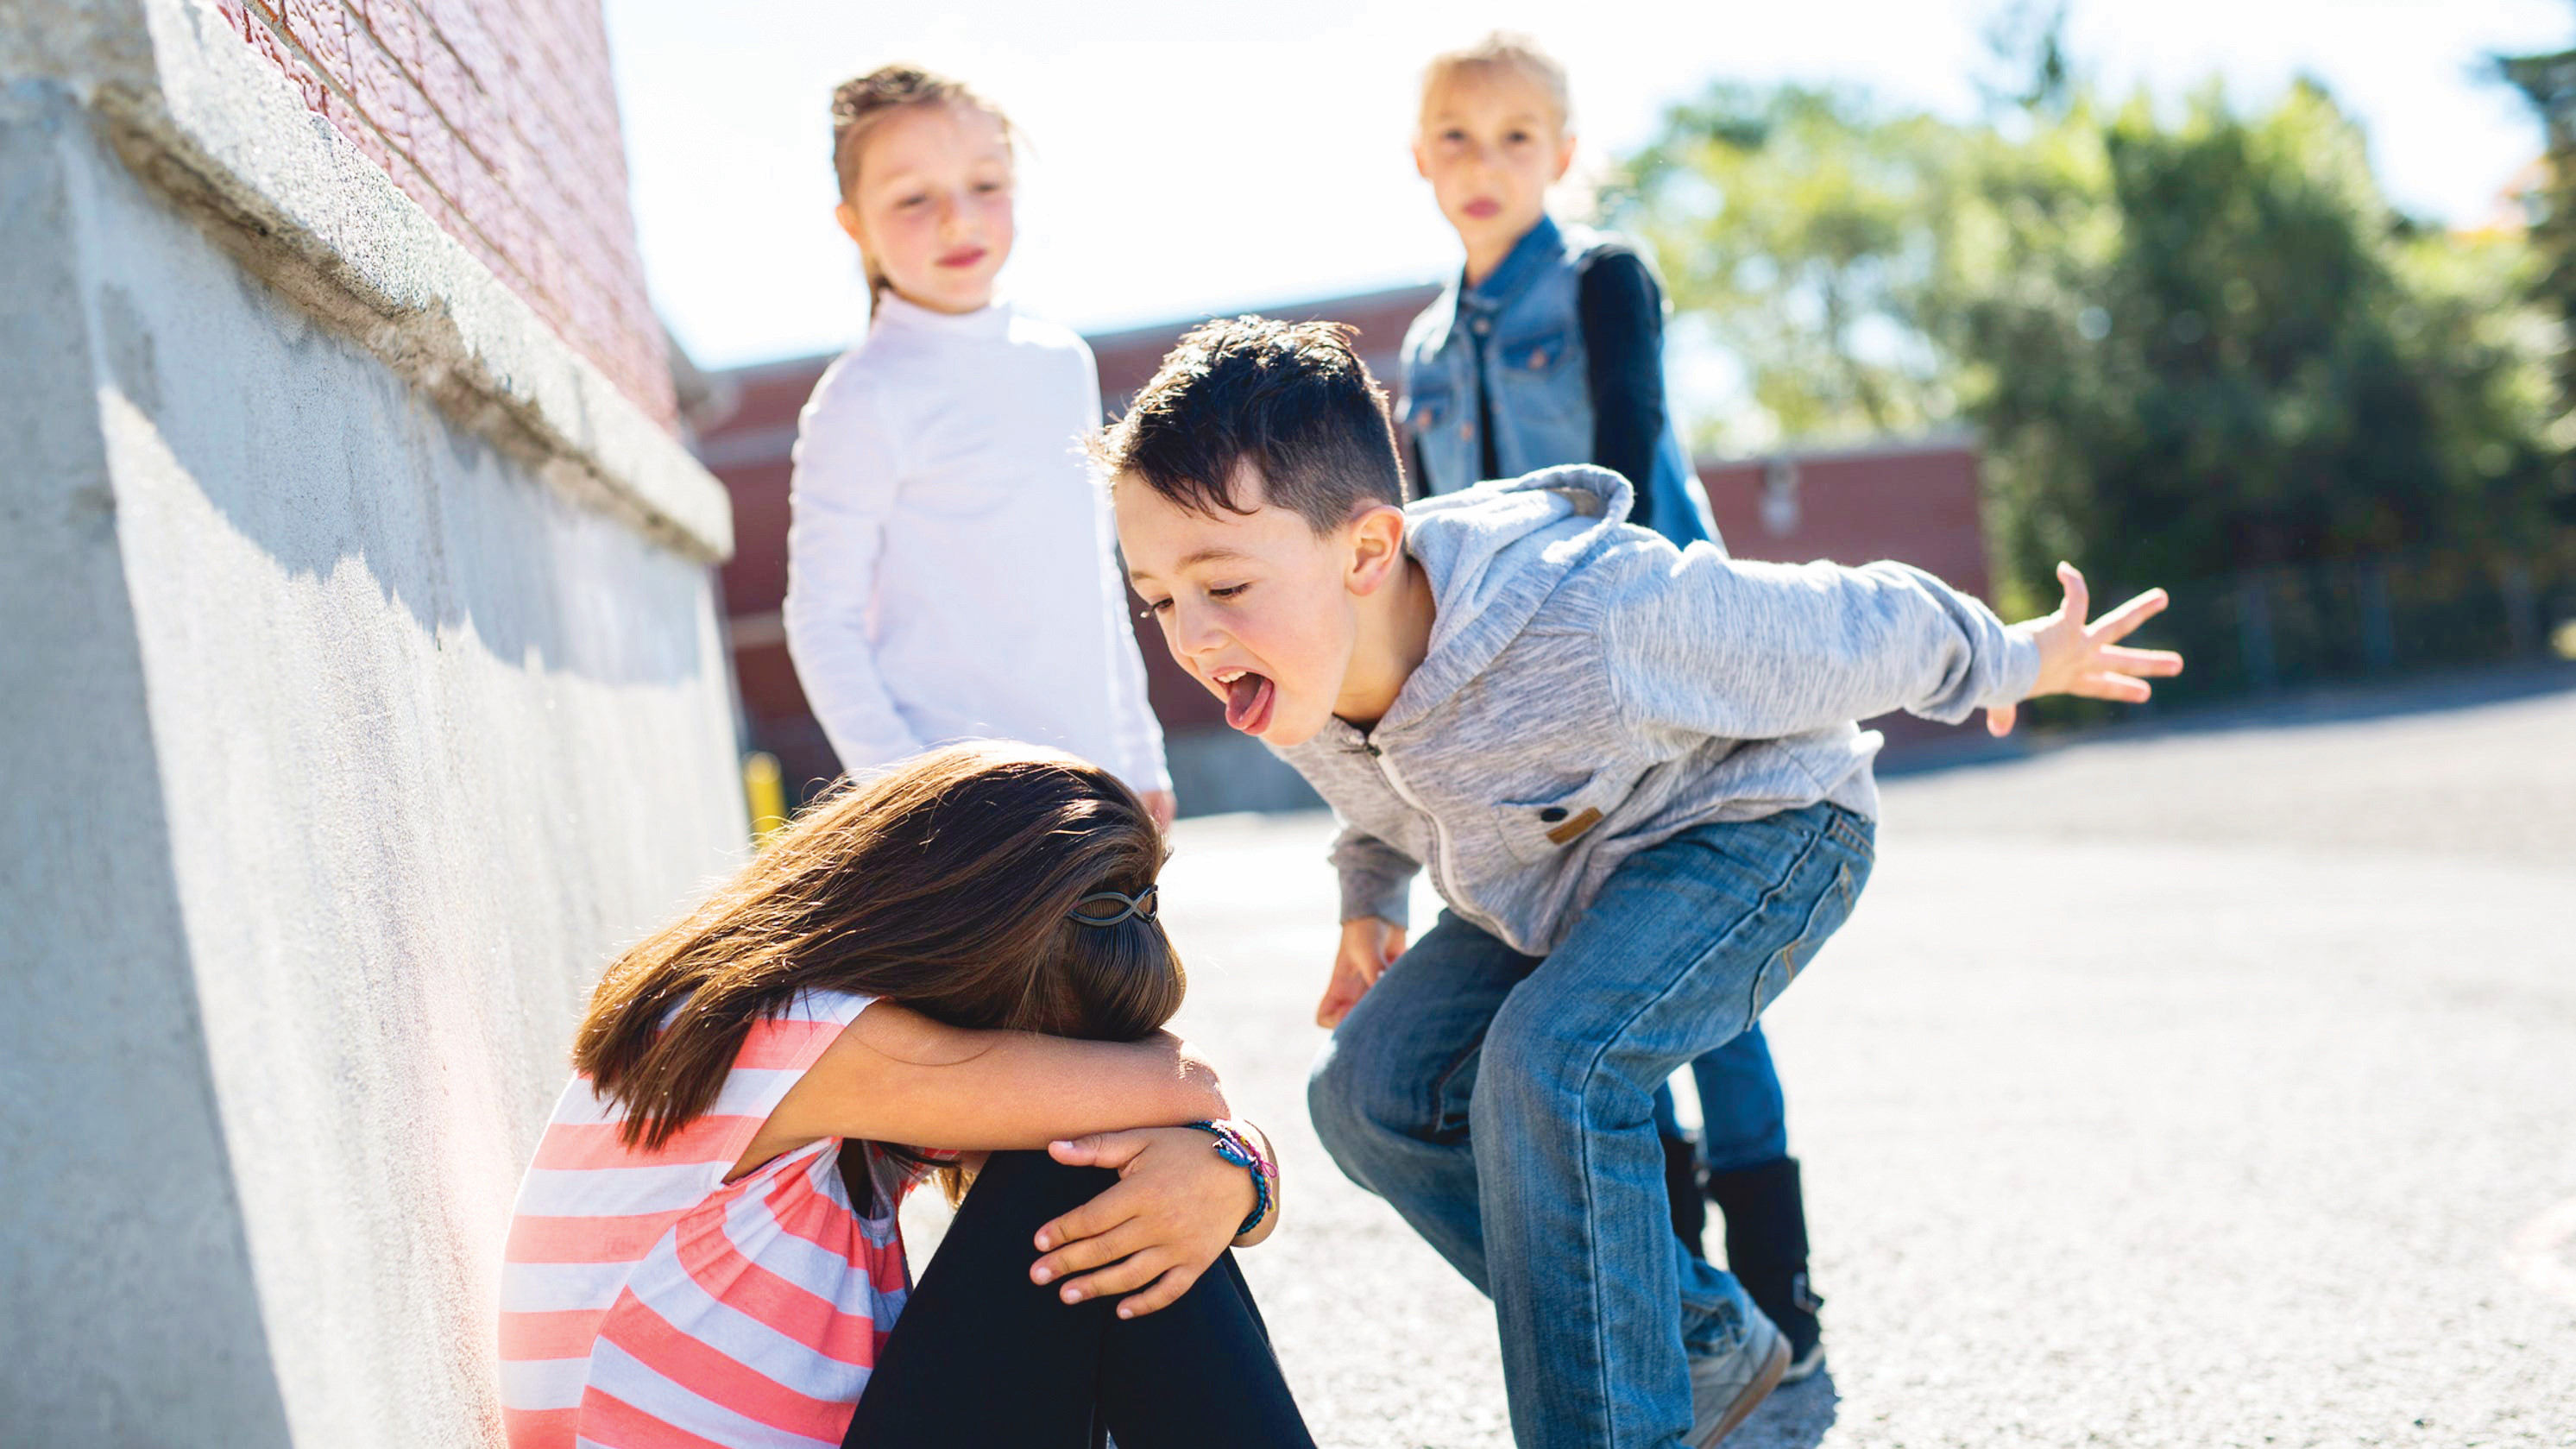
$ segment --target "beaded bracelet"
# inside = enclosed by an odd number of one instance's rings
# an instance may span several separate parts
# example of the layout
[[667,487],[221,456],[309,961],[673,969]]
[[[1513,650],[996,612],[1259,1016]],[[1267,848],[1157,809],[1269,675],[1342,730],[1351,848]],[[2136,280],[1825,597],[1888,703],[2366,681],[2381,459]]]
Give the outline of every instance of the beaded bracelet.
[[1213,1149],[1222,1159],[1249,1172],[1256,1192],[1256,1205],[1234,1234],[1239,1238],[1255,1230],[1272,1211],[1273,1197],[1270,1183],[1277,1172],[1248,1135],[1228,1124],[1211,1121],[1196,1121],[1184,1125],[1210,1134],[1214,1138]]

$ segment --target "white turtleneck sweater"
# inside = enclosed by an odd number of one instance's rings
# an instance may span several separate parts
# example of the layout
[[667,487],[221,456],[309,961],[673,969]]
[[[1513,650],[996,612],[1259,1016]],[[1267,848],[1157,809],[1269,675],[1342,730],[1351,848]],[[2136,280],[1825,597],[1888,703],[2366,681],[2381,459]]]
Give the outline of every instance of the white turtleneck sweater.
[[801,414],[794,461],[785,633],[805,693],[847,771],[863,771],[959,738],[1009,738],[1058,746],[1108,769],[1138,791],[1169,789],[1159,726],[1151,711],[1106,500],[1081,453],[1081,437],[1101,422],[1096,369],[1088,346],[1070,330],[1023,315],[1002,302],[962,316],[933,312],[884,293],[869,335],[828,368]]

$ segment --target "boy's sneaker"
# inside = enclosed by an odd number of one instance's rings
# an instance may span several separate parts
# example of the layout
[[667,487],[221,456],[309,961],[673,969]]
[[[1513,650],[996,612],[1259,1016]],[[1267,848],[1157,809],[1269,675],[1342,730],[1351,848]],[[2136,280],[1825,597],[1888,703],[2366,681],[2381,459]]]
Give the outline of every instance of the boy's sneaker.
[[1731,1352],[1693,1357],[1688,1365],[1693,1399],[1693,1422],[1689,1442],[1696,1449],[1711,1449],[1737,1427],[1778,1387],[1792,1360],[1788,1344],[1779,1330],[1758,1312],[1749,1317],[1743,1341]]

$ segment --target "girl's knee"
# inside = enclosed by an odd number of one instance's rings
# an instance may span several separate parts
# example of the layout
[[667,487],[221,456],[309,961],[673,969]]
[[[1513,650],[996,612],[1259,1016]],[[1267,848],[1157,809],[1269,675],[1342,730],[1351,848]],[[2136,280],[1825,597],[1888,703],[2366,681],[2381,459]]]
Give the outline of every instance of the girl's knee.
[[1025,1222],[1029,1231],[1084,1204],[1116,1184],[1119,1174],[1104,1168],[1070,1166],[1057,1162],[1045,1151],[1005,1151],[990,1153],[959,1209],[959,1219],[999,1217],[1014,1223]]

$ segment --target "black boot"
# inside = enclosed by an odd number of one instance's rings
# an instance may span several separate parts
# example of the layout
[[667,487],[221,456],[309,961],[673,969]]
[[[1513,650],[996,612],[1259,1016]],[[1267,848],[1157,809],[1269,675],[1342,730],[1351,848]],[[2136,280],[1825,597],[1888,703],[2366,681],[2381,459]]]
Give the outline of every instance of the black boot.
[[1723,1215],[1727,1265],[1762,1312],[1779,1327],[1788,1340],[1793,1360],[1783,1382],[1794,1382],[1815,1374],[1824,1362],[1817,1311],[1824,1301],[1812,1291],[1808,1278],[1808,1247],[1799,1169],[1796,1159],[1787,1158],[1750,1168],[1708,1175],[1706,1191]]
[[1674,1232],[1693,1257],[1705,1259],[1704,1238],[1706,1223],[1706,1204],[1702,1197],[1699,1150],[1696,1141],[1686,1136],[1665,1136],[1660,1138],[1664,1154],[1665,1177]]

